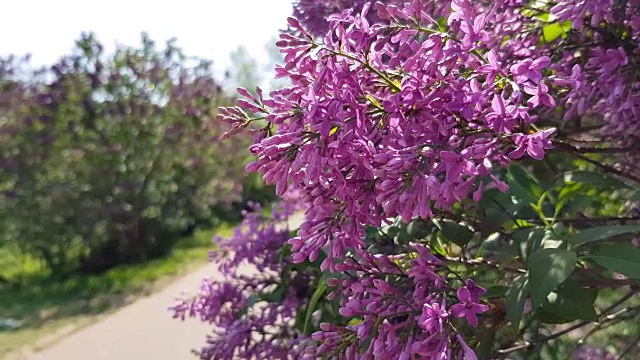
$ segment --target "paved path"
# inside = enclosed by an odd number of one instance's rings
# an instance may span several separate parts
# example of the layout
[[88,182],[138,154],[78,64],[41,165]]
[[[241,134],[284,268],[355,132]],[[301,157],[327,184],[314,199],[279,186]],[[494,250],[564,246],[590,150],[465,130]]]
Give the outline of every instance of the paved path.
[[[212,327],[203,323],[196,319],[188,319],[183,322],[173,318],[167,309],[182,292],[194,293],[198,290],[202,279],[206,277],[223,278],[213,265],[207,265],[201,269],[173,283],[160,292],[136,302],[118,311],[104,320],[83,329],[39,353],[33,354],[28,360],[192,360],[196,357],[189,350],[200,348],[204,343]],[[290,223],[297,226],[303,220],[299,216],[291,219]]]

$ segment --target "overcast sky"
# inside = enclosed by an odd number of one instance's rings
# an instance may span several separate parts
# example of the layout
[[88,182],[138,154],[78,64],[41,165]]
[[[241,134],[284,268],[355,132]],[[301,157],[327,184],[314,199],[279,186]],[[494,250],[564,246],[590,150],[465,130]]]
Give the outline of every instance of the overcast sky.
[[82,31],[93,31],[109,51],[117,44],[138,45],[141,31],[147,31],[153,39],[160,43],[175,36],[187,55],[198,56],[213,60],[215,68],[220,71],[229,66],[229,53],[240,45],[244,45],[255,58],[262,62],[267,62],[265,46],[278,30],[286,26],[286,17],[291,14],[291,0],[112,0],[106,1],[78,0],[5,0],[0,15],[0,55],[32,53],[32,63],[39,65],[51,64],[61,56],[67,54]]

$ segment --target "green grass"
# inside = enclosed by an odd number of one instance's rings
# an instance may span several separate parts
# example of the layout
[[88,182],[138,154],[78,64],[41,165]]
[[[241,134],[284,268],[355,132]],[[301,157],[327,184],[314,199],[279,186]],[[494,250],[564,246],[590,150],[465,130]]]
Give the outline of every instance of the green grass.
[[[211,239],[215,233],[228,237],[231,233],[231,226],[224,224],[213,230],[198,230],[193,236],[182,239],[168,256],[141,264],[120,266],[99,275],[84,275],[80,274],[62,281],[54,281],[35,276],[43,269],[34,259],[21,259],[20,270],[27,274],[33,280],[27,280],[19,287],[0,284],[0,318],[13,318],[24,322],[23,326],[16,330],[0,330],[0,358],[14,351],[28,347],[38,348],[55,339],[55,334],[74,329],[92,322],[98,317],[129,303],[137,297],[151,293],[177,277],[207,262],[207,251],[212,248]],[[0,264],[3,264],[3,276],[10,278],[12,262],[6,251],[0,253]]]

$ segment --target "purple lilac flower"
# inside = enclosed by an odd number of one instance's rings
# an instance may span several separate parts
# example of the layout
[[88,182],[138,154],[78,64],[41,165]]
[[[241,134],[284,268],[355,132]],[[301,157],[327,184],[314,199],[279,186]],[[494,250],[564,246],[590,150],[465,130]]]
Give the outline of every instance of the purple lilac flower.
[[[280,359],[303,358],[309,339],[299,333],[290,331],[287,322],[295,318],[297,310],[301,303],[294,287],[289,287],[281,303],[259,301],[255,296],[274,284],[293,279],[282,279],[278,276],[285,265],[276,252],[287,242],[289,230],[286,225],[286,220],[293,214],[301,209],[301,203],[295,201],[295,193],[288,193],[291,197],[273,207],[271,219],[265,219],[258,204],[252,204],[253,211],[243,213],[245,218],[240,226],[234,230],[233,236],[227,239],[215,238],[219,248],[210,255],[219,265],[219,271],[225,276],[225,282],[206,278],[202,283],[199,294],[194,297],[181,300],[171,308],[174,312],[174,317],[184,320],[189,317],[196,317],[215,326],[212,335],[208,337],[206,345],[200,350],[200,359]],[[252,266],[256,268],[252,271],[247,270]]]
[[425,331],[430,332],[434,330],[439,332],[443,332],[445,322],[447,321],[449,314],[445,307],[437,303],[432,303],[428,304],[425,304],[419,322],[421,326]]
[[457,292],[457,296],[461,303],[456,304],[451,307],[451,311],[453,315],[459,318],[465,317],[471,326],[476,327],[478,323],[478,320],[476,314],[485,312],[488,310],[488,306],[478,303],[473,297],[469,289],[465,287],[460,287]]

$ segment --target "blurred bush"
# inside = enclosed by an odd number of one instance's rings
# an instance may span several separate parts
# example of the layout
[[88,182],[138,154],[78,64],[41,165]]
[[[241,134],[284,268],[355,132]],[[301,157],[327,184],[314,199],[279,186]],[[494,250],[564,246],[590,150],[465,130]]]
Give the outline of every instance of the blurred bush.
[[[223,142],[218,139],[227,126],[214,120],[218,106],[228,104],[231,100],[214,80],[208,62],[186,57],[172,40],[161,50],[144,34],[140,48],[119,47],[113,55],[106,56],[100,43],[91,35],[83,35],[72,53],[48,69],[30,70],[26,59],[11,58],[0,61],[0,242],[0,247],[14,247],[44,261],[53,274],[66,274],[73,271],[100,272],[120,263],[132,263],[166,254],[179,237],[199,223],[211,221],[213,214],[224,214],[233,210],[243,197],[268,197],[268,191],[254,179],[244,179],[247,143],[242,138]],[[248,182],[250,191],[243,190],[243,182]]]

